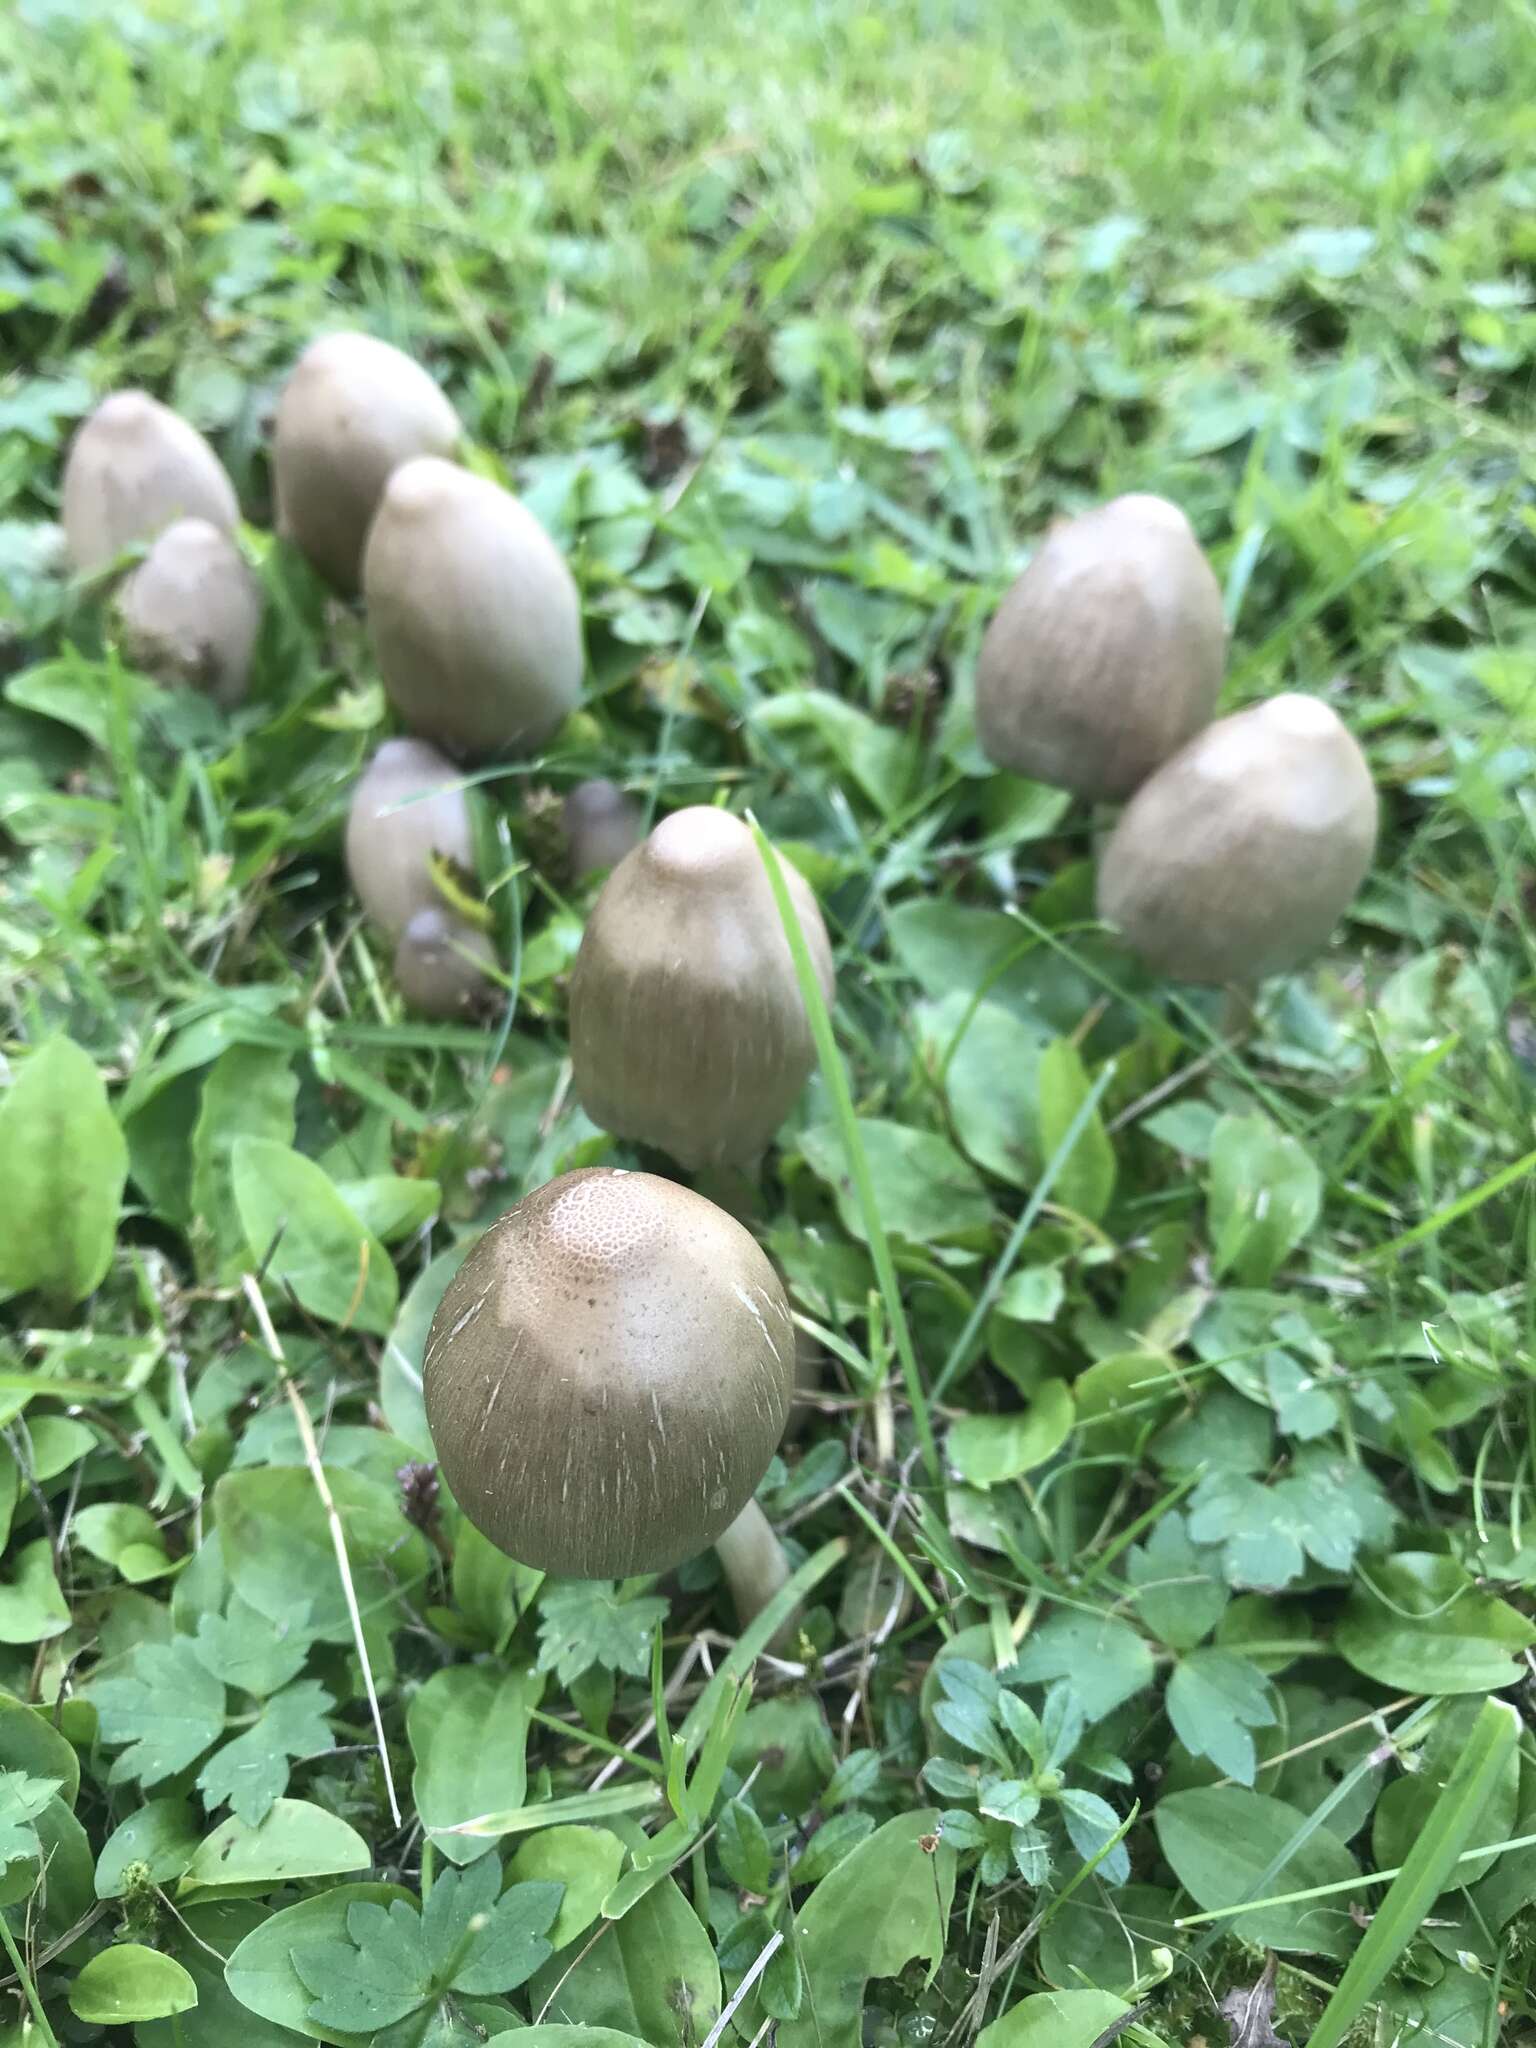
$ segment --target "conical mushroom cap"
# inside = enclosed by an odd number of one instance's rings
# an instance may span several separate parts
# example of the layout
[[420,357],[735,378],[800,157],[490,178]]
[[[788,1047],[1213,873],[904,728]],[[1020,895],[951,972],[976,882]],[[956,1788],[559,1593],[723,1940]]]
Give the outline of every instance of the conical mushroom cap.
[[[591,912],[573,973],[570,1018],[574,1086],[587,1113],[607,1131],[664,1149],[684,1167],[750,1163],[760,1155],[792,1106],[814,1065],[814,1046],[778,910],[750,831],[740,820],[717,808],[693,807],[667,817],[608,877]],[[783,870],[827,1000],[834,994],[831,951],[819,909],[804,878],[786,861]]]
[[608,1578],[668,1569],[711,1544],[749,1501],[781,1437],[792,1386],[795,1334],[782,1290],[764,1254],[740,1225],[700,1195],[651,1175],[594,1169],[565,1174],[526,1197],[480,1239],[451,1283],[433,1319],[423,1363],[427,1416],[443,1475],[463,1512],[492,1543],[527,1565],[577,1577]]
[[431,873],[431,856],[437,854],[472,876],[475,870],[473,828],[461,773],[429,744],[400,738],[382,743],[355,788],[346,826],[345,857],[351,882],[367,914],[389,937],[398,939],[417,912],[442,906],[443,899]]
[[202,518],[185,518],[166,528],[124,584],[117,599],[123,645],[131,661],[162,681],[186,683],[203,690],[227,707],[239,703],[246,695],[250,662],[261,620],[261,589],[236,544],[223,529]]
[[1181,510],[1161,498],[1133,493],[1051,530],[1004,598],[983,639],[976,675],[977,734],[984,750],[1001,768],[1096,799],[1124,798],[1212,717],[1225,660],[1225,629],[1219,585]]
[[394,471],[368,538],[363,575],[370,634],[387,691],[407,726],[458,759],[482,759],[536,748],[554,732],[578,702],[583,662],[578,594],[564,559],[539,523],[516,498],[496,485],[436,458],[421,458]]
[[70,563],[77,572],[91,573],[107,566],[128,547],[154,540],[180,518],[202,518],[230,535],[238,529],[239,509],[231,481],[209,443],[187,422],[142,390],[123,390],[104,399],[76,432],[63,469],[62,518]]
[[569,849],[569,871],[577,879],[599,869],[611,869],[638,845],[644,835],[640,807],[617,784],[605,778],[594,778],[575,785],[566,796],[562,811],[562,823]]
[[1209,983],[1251,983],[1299,965],[1322,947],[1368,871],[1375,843],[1379,807],[1362,751],[1328,705],[1315,698],[1288,693],[1223,719],[1205,729],[1146,782],[1127,806],[1102,856],[1098,880],[1098,911],[1154,969],[1176,978]]
[[423,368],[392,346],[364,333],[342,332],[316,339],[301,355],[279,397],[272,453],[281,532],[288,534],[327,579],[347,596],[359,590],[366,537],[391,473],[406,461],[419,456],[451,456],[460,438],[460,424],[452,405]]
[[416,911],[401,934],[393,961],[394,983],[408,1006],[420,1015],[448,1019],[470,1017],[487,1003],[495,987],[482,969],[495,964],[495,952],[484,933],[443,906],[433,905]]

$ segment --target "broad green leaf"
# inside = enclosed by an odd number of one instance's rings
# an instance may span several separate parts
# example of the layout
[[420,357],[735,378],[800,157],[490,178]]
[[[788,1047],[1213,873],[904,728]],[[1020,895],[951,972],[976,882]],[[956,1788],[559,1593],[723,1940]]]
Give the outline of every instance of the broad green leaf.
[[915,762],[912,747],[903,734],[877,722],[855,706],[828,692],[811,689],[790,690],[761,699],[751,715],[754,726],[773,731],[809,728],[815,732],[843,771],[858,783],[873,804],[886,816],[899,808],[907,794]]
[[[1373,1815],[1372,1854],[1377,1868],[1392,1868],[1406,1864],[1474,1736],[1486,1703],[1476,1695],[1464,1695],[1445,1703],[1416,1761],[1418,1767],[1395,1778],[1382,1791]],[[1496,1843],[1522,1832],[1517,1826],[1520,1786],[1520,1761],[1517,1751],[1509,1749],[1502,1768],[1489,1775],[1485,1802],[1467,1835],[1468,1843]],[[1450,1880],[1458,1887],[1477,1883],[1499,1859],[1492,1855],[1473,1862],[1458,1862]]]
[[234,1198],[251,1260],[266,1270],[268,1289],[280,1300],[283,1288],[291,1287],[299,1303],[322,1321],[381,1335],[388,1331],[396,1310],[398,1290],[394,1268],[382,1243],[361,1225],[324,1171],[296,1150],[270,1139],[242,1137],[230,1149]]
[[367,1178],[336,1183],[337,1190],[364,1229],[386,1244],[408,1237],[431,1221],[441,1205],[441,1190],[435,1181],[388,1175],[378,1175]]
[[340,2044],[340,2048],[368,2048],[369,2035],[341,2035],[318,2028],[308,2017],[312,1997],[292,1965],[294,1947],[346,1938],[348,1913],[354,1904],[364,1902],[387,1907],[396,1900],[414,1903],[403,1888],[380,1883],[343,1884],[269,1916],[241,1940],[228,1959],[225,1976],[228,1987],[244,2007],[276,2026],[285,2027],[308,2038]]
[[1211,1136],[1208,1211],[1215,1274],[1231,1271],[1243,1286],[1264,1286],[1314,1226],[1321,1208],[1322,1180],[1318,1168],[1297,1140],[1280,1131],[1266,1115],[1223,1116]]
[[1104,1990],[1066,1990],[1035,1994],[1023,2000],[977,2035],[975,2048],[1090,2048],[1131,2009],[1124,2000]]
[[526,1611],[545,1575],[514,1560],[489,1542],[465,1517],[461,1519],[455,1533],[452,1569],[452,1586],[455,1605],[487,1644],[495,1645],[509,1635],[519,1616]]
[[274,1624],[235,1593],[231,1592],[222,1614],[203,1612],[198,1617],[193,1651],[205,1670],[238,1690],[264,1699],[282,1690],[303,1668],[312,1639],[305,1630]]
[[1478,1589],[1454,1559],[1438,1553],[1404,1553],[1374,1564],[1355,1583],[1334,1631],[1334,1648],[1352,1667],[1394,1691],[1438,1694],[1485,1693],[1513,1684],[1525,1673],[1519,1654],[1536,1642],[1536,1629],[1515,1608]]
[[448,1834],[441,1831],[492,1813],[515,1812],[522,1802],[526,1779],[526,1748],[532,1710],[537,1706],[545,1682],[540,1672],[487,1665],[459,1665],[435,1673],[412,1697],[407,1715],[407,1729],[415,1765],[413,1792],[421,1822],[442,1853],[456,1863],[465,1865],[486,1854],[490,1837]]
[[994,1313],[1006,1319],[1026,1323],[1047,1323],[1054,1320],[1065,1297],[1065,1283],[1060,1264],[1042,1264],[1017,1271],[1011,1275],[997,1297]]
[[1207,1756],[1224,1774],[1247,1786],[1253,1784],[1257,1759],[1251,1728],[1272,1726],[1275,1716],[1264,1675],[1246,1660],[1219,1649],[1193,1650],[1177,1662],[1166,1693],[1166,1707],[1175,1734],[1192,1756]]
[[471,1247],[472,1240],[467,1238],[436,1256],[409,1287],[380,1358],[379,1398],[388,1426],[424,1459],[435,1459],[436,1454],[426,1420],[422,1386],[422,1362],[432,1319],[449,1284]]
[[1130,1993],[1143,1977],[1152,1982],[1157,1972],[1151,1951],[1161,1946],[1176,1947],[1181,1939],[1172,1924],[1176,1908],[1173,1893],[1153,1886],[1132,1883],[1116,1891],[1111,1915],[1087,1886],[1060,1903],[1040,1935],[1040,1969],[1047,1982],[1066,1989],[1087,1984],[1115,1993]]
[[257,1901],[211,1899],[178,1903],[179,1918],[161,1940],[194,1980],[199,2002],[193,2011],[165,2020],[140,2024],[133,2037],[136,2048],[257,2048],[294,2048],[295,2034],[257,2016],[236,1999],[225,1978],[225,1962],[241,1940],[270,1916],[270,1907]]
[[955,1854],[938,1832],[939,1813],[930,1809],[901,1816],[878,1828],[818,1884],[796,1917],[796,1944],[805,1979],[805,1995],[797,2018],[779,2022],[778,2048],[857,2048],[868,1980],[896,1976],[918,1959],[936,1968],[942,1956],[955,1878]]
[[1126,1577],[1135,1590],[1134,1608],[1141,1621],[1163,1645],[1175,1650],[1190,1650],[1215,1630],[1231,1597],[1227,1587],[1212,1569],[1212,1552],[1199,1550],[1191,1540],[1183,1515],[1173,1510],[1160,1518],[1144,1545],[1133,1546],[1126,1556]]
[[1051,1039],[1074,1030],[1102,991],[1089,975],[1039,942],[1028,930],[1002,912],[918,896],[893,907],[886,920],[887,935],[895,958],[929,998],[941,1000],[958,990],[996,1003]]
[[678,2041],[702,2042],[719,2016],[722,2000],[720,1973],[710,1937],[676,1883],[668,1876],[646,1892],[623,1917],[611,1922],[597,1941],[586,1935],[551,1958],[531,1982],[530,2003],[539,2012],[553,1993],[548,2018],[600,2029],[614,2029],[659,2048],[675,2048]]
[[1037,1106],[1039,1057],[1051,1034],[994,1002],[976,1002],[964,989],[957,989],[937,1003],[921,1005],[917,1016],[923,1059],[943,1085],[958,1141],[973,1161],[1014,1186],[1029,1187],[1038,1177],[1041,1164]]
[[290,1761],[324,1754],[334,1742],[327,1717],[334,1702],[315,1680],[294,1683],[263,1702],[255,1723],[209,1758],[198,1775],[198,1789],[209,1812],[226,1803],[239,1820],[253,1826],[264,1820],[288,1785]]
[[984,1488],[1007,1482],[1046,1463],[1065,1443],[1072,1430],[1075,1415],[1071,1388],[1064,1380],[1043,1380],[1028,1408],[1012,1414],[977,1414],[964,1416],[951,1425],[947,1440],[948,1458],[963,1479],[973,1485]]
[[143,1583],[172,1570],[172,1561],[166,1553],[158,1524],[146,1509],[134,1502],[104,1502],[91,1504],[78,1511],[71,1524],[72,1536],[87,1552],[113,1567],[130,1583]]
[[1117,1707],[1152,1685],[1155,1669],[1151,1650],[1142,1636],[1127,1623],[1112,1616],[1099,1616],[1065,1609],[1052,1615],[1021,1644],[1018,1659],[1010,1675],[1030,1682],[1069,1678],[1090,1722],[1101,1720]]
[[[1099,1221],[1109,1206],[1117,1179],[1114,1149],[1099,1112],[1095,1108],[1062,1166],[1051,1189],[1053,1202],[1092,1221]],[[1061,1145],[1090,1092],[1091,1083],[1076,1046],[1068,1038],[1058,1038],[1041,1053],[1038,1069],[1038,1112],[1041,1156],[1049,1160]]]
[[[986,1228],[993,1216],[989,1199],[974,1171],[954,1148],[938,1135],[884,1119],[860,1118],[859,1129],[879,1203],[880,1219],[889,1235],[920,1244],[948,1242]],[[865,1223],[836,1124],[826,1122],[802,1132],[800,1144],[807,1163],[833,1193],[843,1227],[853,1238],[866,1242]]]
[[182,1893],[205,1887],[257,1883],[272,1885],[308,1878],[335,1875],[368,1868],[372,1859],[367,1843],[349,1824],[308,1801],[283,1798],[275,1801],[260,1824],[252,1827],[232,1816],[201,1843],[178,1888]]
[[32,1776],[57,1779],[62,1800],[72,1808],[77,1797],[80,1779],[80,1762],[73,1744],[53,1725],[51,1710],[36,1708],[0,1692],[0,1769],[13,1770]]
[[[230,1471],[219,1481],[212,1495],[213,1518],[228,1576],[242,1599],[281,1632],[303,1628],[327,1641],[350,1641],[352,1632],[328,1519],[310,1473],[304,1466]],[[326,1477],[342,1527],[358,1604],[364,1616],[375,1615],[403,1590],[418,1584],[430,1568],[429,1546],[404,1518],[398,1493],[344,1467],[326,1467]]]
[[151,1799],[124,1820],[109,1837],[97,1859],[95,1875],[96,1896],[104,1899],[122,1897],[126,1889],[126,1874],[131,1865],[142,1864],[154,1882],[166,1886],[186,1872],[203,1834],[189,1802],[178,1798]]
[[[1160,1800],[1152,1814],[1159,1845],[1181,1884],[1200,1907],[1212,1910],[1236,1905],[1250,1898],[1276,1896],[1353,1879],[1360,1873],[1354,1858],[1327,1828],[1316,1828],[1270,1877],[1269,1868],[1308,1824],[1305,1816],[1277,1799],[1236,1786],[1199,1788],[1172,1793]],[[1265,1906],[1243,1913],[1228,1924],[1240,1938],[1257,1946],[1344,1957],[1354,1945],[1356,1930],[1350,1912],[1351,1894],[1343,1893],[1332,1897]]]
[[233,1149],[242,1138],[264,1139],[288,1149],[294,1139],[298,1084],[290,1052],[259,1045],[234,1045],[220,1055],[207,1074],[191,1142],[193,1242],[201,1271],[211,1280],[227,1284],[236,1280],[252,1258],[236,1200],[233,1179]]
[[571,1824],[546,1827],[523,1841],[508,1862],[507,1873],[510,1883],[555,1882],[564,1886],[559,1912],[547,1935],[552,1946],[561,1949],[587,1930],[598,1917],[605,1896],[617,1880],[626,1851],[618,1836],[604,1829]]
[[127,1147],[108,1102],[103,1080],[90,1056],[66,1037],[52,1038],[17,1067],[16,1076],[0,1100],[0,1256],[0,1298],[34,1289],[61,1308],[81,1302],[100,1284],[110,1267],[128,1162]]
[[[74,1928],[90,1911],[94,1903],[93,1854],[86,1832],[62,1797],[55,1795],[31,1823],[39,1841],[47,1882],[34,1897],[28,1910],[36,1917],[42,1901],[38,1925],[45,1938],[55,1938]],[[25,1881],[22,1897],[32,1889],[31,1877],[22,1870]]]
[[135,1780],[145,1789],[176,1775],[198,1759],[225,1730],[226,1688],[200,1664],[187,1637],[177,1637],[169,1644],[142,1643],[135,1649],[125,1674],[94,1681],[89,1693],[99,1712],[101,1740],[109,1746],[128,1745],[112,1764],[111,1783]]
[[730,1801],[721,1811],[716,1828],[716,1849],[726,1874],[739,1889],[764,1894],[770,1890],[774,1876],[774,1859],[765,1828],[748,1801],[738,1798]]
[[176,1959],[140,1944],[121,1943],[99,1951],[77,1972],[69,1986],[68,2001],[76,2019],[100,2025],[125,2025],[185,2012],[198,2004],[198,1991],[191,1976]]
[[594,1665],[641,1676],[649,1672],[655,1629],[667,1621],[668,1603],[656,1595],[623,1597],[620,1588],[606,1581],[557,1581],[547,1585],[539,1605],[540,1669],[554,1673],[560,1683],[568,1686]]

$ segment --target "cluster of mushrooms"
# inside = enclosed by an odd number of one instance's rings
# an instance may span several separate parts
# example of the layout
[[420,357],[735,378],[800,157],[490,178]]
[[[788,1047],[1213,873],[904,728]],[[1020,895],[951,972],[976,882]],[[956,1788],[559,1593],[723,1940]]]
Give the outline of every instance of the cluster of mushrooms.
[[[424,1354],[425,1400],[442,1472],[460,1508],[492,1542],[532,1567],[593,1578],[662,1572],[714,1543],[744,1622],[783,1586],[789,1566],[753,1495],[785,1428],[796,1372],[795,1326],[780,1280],[748,1230],[699,1193],[655,1173],[588,1168],[530,1193],[477,1240],[441,1301]],[[1213,722],[1227,643],[1219,585],[1182,512],[1159,497],[1128,495],[1051,530],[1001,604],[979,652],[976,703],[979,740],[999,767],[1123,806],[1099,862],[1099,910],[1153,968],[1184,979],[1243,986],[1298,964],[1323,943],[1368,869],[1376,835],[1376,793],[1359,747],[1321,699],[1287,694]],[[383,684],[408,736],[383,742],[358,782],[346,826],[346,864],[365,913],[393,948],[395,982],[407,1004],[428,1015],[474,1014],[495,985],[496,959],[479,911],[466,770],[540,748],[579,702],[583,667],[579,595],[562,554],[514,496],[459,463],[458,417],[423,369],[373,337],[339,333],[305,350],[282,393],[272,446],[279,528],[343,598],[361,596]],[[570,980],[570,1045],[574,1090],[595,1122],[694,1171],[758,1163],[807,1080],[815,1052],[789,945],[752,832],[725,809],[688,807],[642,834],[633,805],[609,782],[574,789],[563,818],[578,874],[606,869]],[[142,668],[237,704],[244,694],[260,617],[259,588],[240,549],[234,488],[203,436],[148,395],[124,391],[104,401],[76,435],[64,473],[64,529],[74,568],[95,576],[144,549],[115,596],[124,648]],[[787,864],[782,875],[824,997],[833,996],[833,952],[810,886]]]

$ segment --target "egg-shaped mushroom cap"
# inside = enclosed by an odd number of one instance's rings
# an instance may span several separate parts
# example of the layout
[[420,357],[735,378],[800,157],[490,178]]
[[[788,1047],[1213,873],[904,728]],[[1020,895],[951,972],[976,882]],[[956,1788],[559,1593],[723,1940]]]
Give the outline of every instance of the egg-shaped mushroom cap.
[[568,843],[570,872],[578,879],[599,869],[611,869],[639,844],[644,835],[640,806],[614,782],[606,778],[591,778],[575,785],[563,800],[562,825]]
[[425,1408],[443,1475],[463,1512],[500,1549],[530,1566],[577,1577],[607,1578],[668,1569],[712,1543],[749,1501],[779,1443],[794,1378],[794,1331],[785,1297],[769,1262],[746,1230],[705,1198],[672,1182],[642,1173],[590,1168],[564,1175],[524,1198],[479,1240],[448,1287],[431,1325],[424,1361]]
[[[607,1130],[663,1149],[685,1167],[750,1163],[760,1155],[798,1096],[815,1062],[814,1044],[777,905],[749,828],[730,813],[693,806],[669,816],[608,876],[589,917],[571,982],[571,1050],[574,1086],[587,1113]],[[833,999],[833,964],[825,926],[810,887],[787,860],[781,866],[824,993]]]
[[322,336],[307,347],[294,366],[280,396],[274,430],[273,463],[279,526],[337,589],[350,596],[359,589],[366,537],[391,473],[406,461],[420,456],[451,456],[461,436],[455,409],[425,369],[392,345],[361,332],[345,331]]
[[441,904],[416,910],[399,937],[392,966],[395,985],[410,1009],[424,1016],[447,1019],[471,1017],[489,1003],[496,987],[484,970],[495,965],[495,953],[485,933]]
[[1224,667],[1226,636],[1220,588],[1183,512],[1164,498],[1132,493],[1053,528],[1005,596],[982,641],[976,676],[977,733],[984,750],[1000,767],[1097,800],[1125,797],[1212,717]]
[[134,663],[162,681],[188,684],[205,691],[226,707],[239,703],[246,694],[251,659],[261,619],[261,588],[233,539],[225,531],[203,518],[176,520],[159,537],[119,591],[117,605],[124,649]]
[[1170,976],[1198,982],[1248,984],[1299,965],[1322,947],[1369,869],[1377,833],[1378,798],[1362,751],[1328,704],[1304,694],[1284,694],[1218,721],[1201,732],[1145,783],[1125,809],[1100,861],[1098,911],[1151,966]]
[[554,733],[578,702],[583,664],[579,595],[563,556],[537,519],[518,499],[492,482],[437,458],[422,457],[402,465],[390,478],[366,544],[363,577],[369,631],[386,690],[406,725],[459,759],[485,759],[539,746]]
[[145,391],[129,389],[106,397],[76,431],[66,459],[62,483],[62,518],[70,564],[77,572],[91,573],[106,567],[128,547],[154,540],[178,519],[200,518],[233,535],[239,526],[239,509],[233,486],[212,447],[194,427]]
[[391,938],[398,938],[416,912],[439,905],[443,899],[430,870],[434,853],[472,876],[475,869],[473,829],[461,771],[424,741],[397,738],[381,744],[356,786],[346,825],[345,856],[351,882],[368,916]]

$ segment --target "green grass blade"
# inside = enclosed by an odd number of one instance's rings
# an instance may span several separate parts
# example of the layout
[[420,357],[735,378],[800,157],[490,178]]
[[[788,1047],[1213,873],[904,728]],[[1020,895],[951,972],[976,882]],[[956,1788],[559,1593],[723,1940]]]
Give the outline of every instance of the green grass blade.
[[747,1675],[756,1659],[799,1606],[806,1594],[835,1568],[847,1554],[848,1540],[838,1536],[821,1547],[790,1577],[741,1635],[683,1721],[675,1739],[690,1755],[700,1746],[713,1723],[719,1701],[729,1687]]
[[924,1388],[894,1265],[859,1128],[846,1070],[835,1041],[832,1024],[777,854],[754,817],[748,819],[771,886],[790,949],[824,1079],[831,1096],[872,1259],[900,1362],[928,1474],[934,1484],[941,1483],[942,1471],[931,1423],[928,1392]]
[[1491,1788],[1514,1747],[1520,1724],[1514,1708],[1502,1699],[1488,1699],[1479,1712],[1466,1745],[1401,1870],[1388,1891],[1311,2036],[1308,2048],[1336,2048],[1417,1932],[1431,1903],[1443,1888],[1478,1819]]

